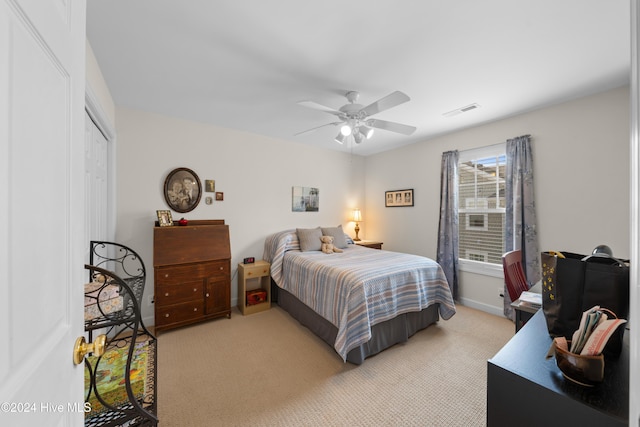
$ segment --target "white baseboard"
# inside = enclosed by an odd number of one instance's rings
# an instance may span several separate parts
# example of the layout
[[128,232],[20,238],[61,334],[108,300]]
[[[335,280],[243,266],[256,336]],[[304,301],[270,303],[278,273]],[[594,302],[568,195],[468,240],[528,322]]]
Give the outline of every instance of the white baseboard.
[[464,298],[460,298],[459,301],[462,305],[498,316],[504,316],[504,312],[502,307],[498,307],[475,301],[470,299]]

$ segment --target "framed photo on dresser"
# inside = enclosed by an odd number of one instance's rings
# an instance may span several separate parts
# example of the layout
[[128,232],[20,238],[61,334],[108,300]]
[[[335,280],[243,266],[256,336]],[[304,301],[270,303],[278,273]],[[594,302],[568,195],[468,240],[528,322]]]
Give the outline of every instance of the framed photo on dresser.
[[172,226],[173,224],[172,216],[170,211],[168,210],[157,210],[158,225],[162,227],[168,226]]

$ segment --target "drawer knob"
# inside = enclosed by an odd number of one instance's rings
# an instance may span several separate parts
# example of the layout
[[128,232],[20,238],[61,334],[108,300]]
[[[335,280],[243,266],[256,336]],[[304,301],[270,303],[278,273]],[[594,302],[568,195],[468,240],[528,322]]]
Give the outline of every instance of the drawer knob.
[[168,297],[169,295],[168,291],[167,293],[166,291],[165,296]]
[[197,292],[197,288],[194,288],[193,291],[196,292]]
[[196,312],[199,310],[196,308],[195,307],[193,311]]
[[225,267],[220,267],[220,270],[223,270],[224,268]]
[[168,278],[169,276],[169,274],[165,274],[165,278]]
[[170,316],[167,312],[167,314],[165,314],[165,317],[168,318]]
[[206,293],[206,294],[207,299],[210,295],[209,293]]

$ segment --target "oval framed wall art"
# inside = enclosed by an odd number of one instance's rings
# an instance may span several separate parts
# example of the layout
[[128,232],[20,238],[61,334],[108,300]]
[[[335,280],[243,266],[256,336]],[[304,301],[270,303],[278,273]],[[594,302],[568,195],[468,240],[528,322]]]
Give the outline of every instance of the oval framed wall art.
[[182,167],[172,170],[167,176],[164,183],[164,194],[165,200],[169,207],[175,211],[181,213],[191,212],[197,206],[200,201],[202,192],[202,186],[199,178],[195,172],[187,168]]

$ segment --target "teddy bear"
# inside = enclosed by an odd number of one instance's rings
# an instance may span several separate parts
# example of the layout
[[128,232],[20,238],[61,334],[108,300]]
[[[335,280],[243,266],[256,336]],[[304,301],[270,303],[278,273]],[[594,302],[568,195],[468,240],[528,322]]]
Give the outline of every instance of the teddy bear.
[[320,239],[322,243],[321,248],[322,252],[329,254],[334,253],[342,253],[343,251],[342,249],[336,248],[333,244],[333,240],[335,239],[331,236],[322,236]]

